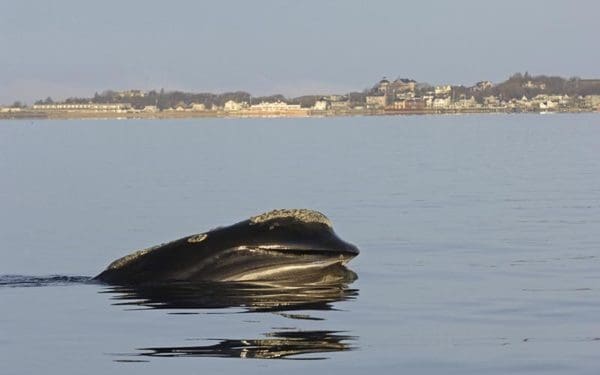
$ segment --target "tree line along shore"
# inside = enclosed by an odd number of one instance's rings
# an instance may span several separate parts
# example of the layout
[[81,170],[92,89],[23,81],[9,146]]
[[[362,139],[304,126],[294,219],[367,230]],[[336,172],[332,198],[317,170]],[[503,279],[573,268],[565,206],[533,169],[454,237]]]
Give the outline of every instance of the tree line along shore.
[[10,106],[0,107],[0,118],[158,118],[217,117],[289,117],[407,114],[513,112],[583,112],[600,111],[600,79],[564,78],[553,76],[523,74],[517,73],[497,85],[489,81],[481,81],[472,86],[452,85],[431,85],[406,78],[389,79],[383,78],[371,87],[362,91],[329,95],[307,95],[289,99],[281,95],[255,97],[244,91],[229,92],[220,94],[206,93],[188,93],[179,91],[151,90],[104,91],[89,98],[71,98],[58,102],[49,97],[30,106],[17,102]]

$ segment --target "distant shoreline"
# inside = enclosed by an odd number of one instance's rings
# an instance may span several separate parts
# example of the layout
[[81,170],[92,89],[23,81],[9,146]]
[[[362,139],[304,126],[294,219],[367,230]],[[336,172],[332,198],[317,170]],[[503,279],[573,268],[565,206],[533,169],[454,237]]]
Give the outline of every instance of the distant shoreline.
[[346,110],[326,110],[322,111],[310,110],[304,110],[285,112],[216,111],[170,111],[148,112],[123,112],[79,111],[25,111],[0,113],[0,120],[72,120],[95,119],[151,119],[155,120],[178,119],[209,118],[295,118],[328,117],[375,116],[436,115],[459,114],[481,114],[498,113],[512,114],[527,113],[531,114],[562,113],[600,113],[598,110],[590,110],[578,109],[555,111],[515,111],[504,108],[488,108],[484,109],[465,109],[457,110],[445,109],[411,110],[368,109]]

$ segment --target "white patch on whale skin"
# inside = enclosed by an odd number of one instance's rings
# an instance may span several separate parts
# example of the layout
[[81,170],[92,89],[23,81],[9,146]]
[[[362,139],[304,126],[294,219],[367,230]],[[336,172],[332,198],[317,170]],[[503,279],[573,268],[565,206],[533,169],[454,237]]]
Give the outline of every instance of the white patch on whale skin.
[[197,243],[201,242],[207,238],[207,234],[206,233],[203,233],[195,235],[189,237],[187,240],[188,243]]
[[112,270],[121,268],[127,264],[140,257],[163,245],[159,245],[145,249],[139,250],[127,255],[120,258],[116,260],[109,264],[107,268]]
[[320,223],[326,225],[327,227],[332,228],[332,223],[325,215],[317,211],[305,209],[276,209],[250,218],[251,225],[256,224],[263,223],[270,220],[277,219],[291,218],[306,223]]

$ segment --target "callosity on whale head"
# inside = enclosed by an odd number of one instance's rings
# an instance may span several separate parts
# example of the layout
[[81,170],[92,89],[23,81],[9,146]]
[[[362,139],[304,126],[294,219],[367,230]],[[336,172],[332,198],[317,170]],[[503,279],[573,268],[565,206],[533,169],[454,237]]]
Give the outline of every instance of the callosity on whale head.
[[117,284],[161,283],[175,281],[232,281],[241,282],[309,280],[313,277],[317,278],[332,267],[342,267],[360,252],[355,246],[342,240],[336,235],[328,218],[320,212],[303,209],[282,209],[268,212],[230,226],[218,228],[207,232],[186,237],[169,243],[138,251],[115,261],[96,277],[100,281]]

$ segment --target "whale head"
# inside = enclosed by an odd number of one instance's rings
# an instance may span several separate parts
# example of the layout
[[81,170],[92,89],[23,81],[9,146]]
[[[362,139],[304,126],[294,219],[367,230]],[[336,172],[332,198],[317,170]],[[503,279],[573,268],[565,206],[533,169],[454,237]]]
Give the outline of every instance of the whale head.
[[240,236],[240,241],[245,242],[247,246],[253,247],[263,251],[269,251],[296,257],[306,257],[314,259],[337,261],[344,264],[359,254],[358,248],[338,237],[334,231],[331,223],[327,217],[320,212],[303,209],[293,210],[275,210],[250,218],[247,225],[243,230],[246,234]]
[[311,279],[320,275],[328,267],[344,265],[360,253],[357,247],[341,239],[336,235],[328,218],[320,212],[303,209],[283,209],[268,212],[229,226],[190,236],[162,245],[139,251],[114,261],[97,279],[111,283],[125,283],[129,284],[177,281],[223,281],[246,282],[282,280],[294,281]]

